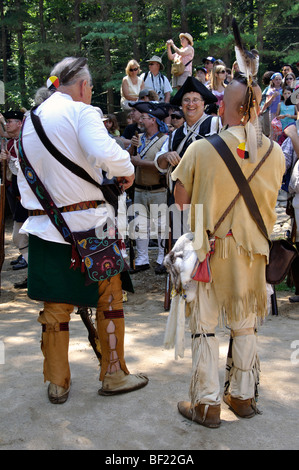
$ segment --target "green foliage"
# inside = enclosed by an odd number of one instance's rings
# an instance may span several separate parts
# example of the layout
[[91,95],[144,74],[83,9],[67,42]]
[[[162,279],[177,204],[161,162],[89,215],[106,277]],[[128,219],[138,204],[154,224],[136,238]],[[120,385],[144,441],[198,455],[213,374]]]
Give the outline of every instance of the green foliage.
[[[94,104],[106,108],[107,91],[112,89],[114,93],[114,103],[116,111],[119,103],[119,90],[127,62],[133,58],[139,60],[143,72],[147,70],[147,61],[154,53],[160,56],[169,73],[169,63],[166,52],[166,40],[171,37],[179,46],[179,33],[186,30],[193,35],[195,52],[194,66],[201,64],[203,56],[212,55],[216,58],[222,58],[229,67],[235,59],[231,22],[233,15],[237,18],[244,42],[248,48],[259,48],[261,61],[260,74],[267,70],[279,70],[284,62],[295,64],[299,56],[298,39],[299,17],[299,2],[290,3],[286,0],[275,2],[268,0],[180,0],[155,0],[151,1],[139,0],[62,0],[25,0],[1,0],[0,5],[0,23],[2,34],[2,42],[0,46],[0,79],[6,69],[5,81],[7,102],[5,107],[26,105],[30,105],[36,89],[44,85],[54,64],[67,55],[85,55],[88,59],[95,86]],[[26,86],[22,87],[24,79]]]

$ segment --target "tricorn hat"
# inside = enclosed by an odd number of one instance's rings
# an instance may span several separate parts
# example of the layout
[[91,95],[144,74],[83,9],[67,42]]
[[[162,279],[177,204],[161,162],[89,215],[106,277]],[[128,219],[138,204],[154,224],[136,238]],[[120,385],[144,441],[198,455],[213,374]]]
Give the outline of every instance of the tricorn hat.
[[158,103],[142,101],[138,101],[133,103],[129,103],[129,106],[133,107],[139,111],[140,113],[144,113],[149,114],[161,120],[165,119],[169,115],[168,111],[165,106],[161,105]]
[[11,110],[4,113],[3,114],[4,118],[7,119],[14,119],[22,121],[24,116],[24,113],[20,111],[15,111]]
[[200,94],[204,100],[205,104],[217,102],[216,96],[203,84],[193,76],[188,76],[183,85],[171,100],[171,104],[174,104],[179,106],[181,105],[183,96],[187,93],[192,92],[196,92]]

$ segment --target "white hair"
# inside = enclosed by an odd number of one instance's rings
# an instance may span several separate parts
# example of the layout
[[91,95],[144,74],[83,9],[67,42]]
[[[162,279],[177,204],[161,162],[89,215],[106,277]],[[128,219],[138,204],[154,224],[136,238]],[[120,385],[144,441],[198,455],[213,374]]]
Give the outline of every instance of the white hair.
[[[91,81],[91,76],[86,62],[84,63],[85,58],[67,57],[55,65],[51,72],[51,76],[57,76],[61,85],[71,85],[75,83],[80,80],[86,80],[86,79]],[[81,60],[81,65],[79,64]]]

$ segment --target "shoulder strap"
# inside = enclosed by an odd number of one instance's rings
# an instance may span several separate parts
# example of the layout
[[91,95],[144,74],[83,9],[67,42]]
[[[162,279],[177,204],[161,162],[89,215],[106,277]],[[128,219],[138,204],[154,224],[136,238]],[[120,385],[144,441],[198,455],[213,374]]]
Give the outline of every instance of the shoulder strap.
[[24,121],[20,132],[19,145],[19,157],[20,167],[30,187],[43,208],[46,212],[53,224],[56,228],[61,234],[66,241],[72,244],[73,242],[72,234],[60,211],[55,204],[52,198],[33,168],[30,163],[25,153],[23,145],[23,133]]
[[[207,139],[215,148],[227,166],[231,173],[239,189],[239,193],[242,195],[251,214],[264,236],[268,239],[268,234],[262,217],[248,182],[242,171],[229,148],[222,138],[218,134],[214,134]],[[257,171],[264,162],[271,152],[273,147],[273,143],[271,140],[270,147],[249,178],[251,180]]]
[[35,129],[40,139],[49,152],[64,166],[77,176],[92,184],[101,190],[104,197],[106,201],[114,207],[115,212],[117,212],[118,200],[118,196],[122,194],[122,190],[115,179],[111,179],[111,184],[108,179],[106,184],[101,184],[96,181],[91,177],[87,171],[75,163],[70,160],[57,149],[49,139],[45,133],[40,119],[31,109],[31,119]]
[[40,139],[49,152],[64,166],[68,168],[72,172],[81,178],[87,181],[96,186],[100,189],[102,189],[102,185],[97,182],[81,167],[74,162],[73,162],[63,155],[53,144],[46,135],[40,120],[39,116],[33,113],[33,110],[30,111],[31,119],[35,129]]

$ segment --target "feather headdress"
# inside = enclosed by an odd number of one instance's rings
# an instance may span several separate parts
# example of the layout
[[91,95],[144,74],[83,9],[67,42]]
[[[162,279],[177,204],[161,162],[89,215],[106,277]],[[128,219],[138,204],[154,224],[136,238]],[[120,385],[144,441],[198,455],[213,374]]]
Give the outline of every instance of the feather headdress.
[[235,49],[236,59],[240,72],[245,75],[248,80],[251,80],[257,76],[259,64],[259,55],[257,50],[253,49],[250,51],[246,49],[243,45],[240,34],[238,26],[234,17],[232,21],[232,26],[234,35],[235,43]]
[[245,124],[246,141],[249,155],[250,162],[254,163],[257,158],[257,147],[261,145],[262,133],[259,124],[256,109],[255,95],[253,89],[253,81],[257,76],[259,65],[259,54],[257,50],[253,49],[250,51],[245,48],[242,42],[238,26],[235,18],[232,19],[232,25],[235,42],[235,49],[236,59],[241,75],[246,78],[247,89],[245,101],[242,107],[243,116],[242,120]]

